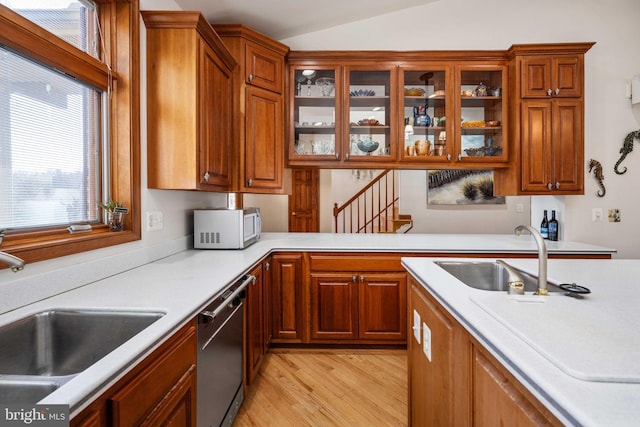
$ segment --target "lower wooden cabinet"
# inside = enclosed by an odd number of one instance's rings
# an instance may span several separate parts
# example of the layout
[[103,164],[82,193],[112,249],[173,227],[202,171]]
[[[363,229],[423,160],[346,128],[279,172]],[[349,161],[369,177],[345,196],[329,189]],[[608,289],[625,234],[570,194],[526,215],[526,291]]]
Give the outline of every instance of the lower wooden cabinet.
[[245,327],[245,360],[246,368],[244,384],[248,386],[252,384],[268,349],[272,334],[271,329],[271,323],[272,312],[271,308],[270,287],[270,258],[267,258],[248,273],[256,278],[247,288]]
[[322,273],[311,272],[311,329],[310,336],[311,340],[361,340],[404,341],[406,337],[406,273]]
[[271,280],[272,316],[272,342],[302,342],[303,324],[303,253],[281,253],[272,255]]
[[406,340],[406,275],[400,264],[400,257],[395,255],[351,254],[334,255],[330,254],[309,254],[310,272],[310,329],[309,338],[311,342],[326,343],[336,342],[404,344]]
[[160,425],[185,427],[196,426],[196,325],[194,320],[180,330],[129,373],[82,412],[72,419],[70,425],[74,427],[81,426],[156,426]]
[[[408,339],[409,404],[409,425],[414,426],[512,426],[521,427],[550,425],[555,426],[563,425],[552,414],[460,325],[416,280],[409,276],[409,318],[411,335]],[[430,343],[430,352],[423,349],[425,340]]]

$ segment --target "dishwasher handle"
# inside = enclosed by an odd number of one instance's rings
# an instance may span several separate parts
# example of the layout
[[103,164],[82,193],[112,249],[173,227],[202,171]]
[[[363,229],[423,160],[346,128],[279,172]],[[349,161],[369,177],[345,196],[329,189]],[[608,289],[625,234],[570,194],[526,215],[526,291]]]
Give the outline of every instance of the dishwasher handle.
[[[223,295],[224,300],[234,301],[234,299],[240,295],[248,285],[250,282],[254,282],[256,279],[256,277],[252,275],[246,275],[243,279],[242,283],[230,294],[227,296]],[[213,310],[206,310],[201,312],[200,314],[205,317],[210,319],[210,321],[214,320],[225,308],[225,304],[224,302],[215,309]]]

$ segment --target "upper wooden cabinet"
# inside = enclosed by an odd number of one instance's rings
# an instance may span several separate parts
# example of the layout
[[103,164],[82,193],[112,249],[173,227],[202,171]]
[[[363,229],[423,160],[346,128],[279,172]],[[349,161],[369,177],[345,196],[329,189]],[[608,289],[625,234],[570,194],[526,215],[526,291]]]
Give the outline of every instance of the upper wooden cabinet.
[[512,55],[510,72],[515,90],[510,107],[511,127],[510,136],[513,143],[514,154],[510,157],[511,167],[494,171],[494,193],[498,195],[584,195],[584,100],[583,96],[584,74],[584,55],[594,43],[567,43],[550,45],[516,45],[510,51]]
[[235,176],[234,191],[257,193],[283,193],[286,189],[284,165],[284,101],[282,90],[284,83],[284,62],[288,47],[242,25],[214,25],[215,30],[239,64],[232,77],[233,91],[233,113],[232,117],[233,139],[233,161]]
[[521,69],[522,77],[522,98],[572,97],[579,97],[582,95],[583,81],[583,59],[582,55],[570,54],[568,55],[559,55],[552,57],[542,55],[538,55],[523,57]]
[[497,51],[475,56],[473,52],[292,52],[289,56],[288,86],[290,111],[288,117],[288,164],[294,166],[349,167],[388,167],[417,168],[504,167],[508,157],[507,128],[508,124],[506,94],[508,89],[506,53]]
[[231,129],[232,97],[231,75],[236,62],[223,43],[200,13],[179,11],[141,11],[147,30],[147,104],[148,188],[215,191],[230,191],[232,186],[231,149],[232,136]]

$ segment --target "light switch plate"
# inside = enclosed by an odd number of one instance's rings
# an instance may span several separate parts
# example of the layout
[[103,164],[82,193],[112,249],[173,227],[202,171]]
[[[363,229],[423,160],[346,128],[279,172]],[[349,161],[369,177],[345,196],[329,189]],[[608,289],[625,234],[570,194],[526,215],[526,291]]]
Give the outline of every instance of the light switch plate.
[[160,211],[148,211],[147,214],[147,231],[163,230],[163,213]]
[[421,328],[420,330],[421,322],[421,317],[419,313],[414,309],[413,312],[413,326],[412,326],[414,338],[415,338],[418,344],[422,343],[421,342]]
[[423,351],[429,361],[431,362],[431,332],[429,328],[426,323],[422,322],[423,334]]

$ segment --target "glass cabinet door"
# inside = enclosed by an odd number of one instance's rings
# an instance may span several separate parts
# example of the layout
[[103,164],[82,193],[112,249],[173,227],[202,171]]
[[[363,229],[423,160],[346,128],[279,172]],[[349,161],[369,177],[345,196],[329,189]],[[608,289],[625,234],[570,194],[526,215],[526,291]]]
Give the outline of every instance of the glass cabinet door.
[[289,153],[291,159],[320,159],[335,160],[339,158],[339,148],[337,144],[336,125],[338,113],[338,106],[336,102],[336,93],[340,83],[336,81],[337,69],[333,68],[327,69],[305,69],[301,68],[292,70],[293,81],[295,85],[293,97],[293,117],[294,143]]
[[345,108],[348,115],[348,141],[346,141],[344,160],[355,161],[387,161],[395,158],[392,137],[390,130],[392,113],[391,96],[391,88],[396,75],[390,69],[374,70],[347,69],[346,74],[348,85],[348,108]]
[[447,149],[446,119],[451,113],[446,109],[451,108],[447,103],[447,77],[449,73],[446,67],[425,67],[413,69],[402,69],[401,75],[403,119],[401,123],[403,139],[401,159],[407,161],[446,161],[451,151]]
[[501,66],[489,67],[459,68],[460,122],[457,127],[457,136],[458,146],[457,153],[459,161],[476,163],[489,162],[495,162],[507,158],[506,147],[506,122],[507,116],[504,90],[506,86],[506,68]]

